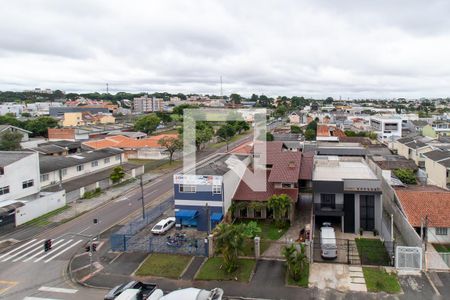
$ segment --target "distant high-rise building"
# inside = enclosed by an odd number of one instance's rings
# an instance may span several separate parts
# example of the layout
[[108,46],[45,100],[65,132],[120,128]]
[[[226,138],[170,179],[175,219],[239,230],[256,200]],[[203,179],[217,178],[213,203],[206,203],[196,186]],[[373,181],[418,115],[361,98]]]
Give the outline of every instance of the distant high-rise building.
[[139,113],[145,113],[150,112],[163,111],[163,99],[159,98],[151,97],[144,95],[145,96],[134,98],[133,101],[133,111]]

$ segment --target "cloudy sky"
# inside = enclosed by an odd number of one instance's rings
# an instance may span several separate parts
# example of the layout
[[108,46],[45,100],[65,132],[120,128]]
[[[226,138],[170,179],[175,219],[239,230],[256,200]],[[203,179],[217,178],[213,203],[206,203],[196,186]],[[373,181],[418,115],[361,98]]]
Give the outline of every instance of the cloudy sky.
[[117,1],[82,0],[72,1],[15,0],[2,2],[0,13],[0,90],[22,90],[36,87],[58,89],[69,91],[104,91],[106,82],[110,84],[110,91],[162,91],[175,92],[220,93],[220,78],[222,74],[224,95],[235,92],[245,95],[253,93],[271,95],[296,95],[339,98],[450,97],[450,1],[394,0],[378,1],[374,0],[254,1],[173,0]]

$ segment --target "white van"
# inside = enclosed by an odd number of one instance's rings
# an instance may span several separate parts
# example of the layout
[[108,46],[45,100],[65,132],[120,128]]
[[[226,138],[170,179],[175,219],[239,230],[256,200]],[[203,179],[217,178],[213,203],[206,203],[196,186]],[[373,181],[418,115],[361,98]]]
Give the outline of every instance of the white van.
[[329,224],[324,224],[324,226],[320,228],[321,250],[321,254],[322,258],[327,259],[333,259],[337,258],[337,253],[336,238],[334,228],[330,226],[326,226]]

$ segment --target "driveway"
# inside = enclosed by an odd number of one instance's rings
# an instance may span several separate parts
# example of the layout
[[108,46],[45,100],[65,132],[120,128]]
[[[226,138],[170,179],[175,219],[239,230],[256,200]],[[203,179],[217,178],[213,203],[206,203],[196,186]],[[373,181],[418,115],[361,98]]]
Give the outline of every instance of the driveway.
[[351,266],[343,264],[321,263],[313,263],[310,267],[310,272],[309,283],[310,287],[315,287],[320,290],[329,289],[333,289],[341,292],[356,291],[361,291],[365,292],[367,291],[361,267]]

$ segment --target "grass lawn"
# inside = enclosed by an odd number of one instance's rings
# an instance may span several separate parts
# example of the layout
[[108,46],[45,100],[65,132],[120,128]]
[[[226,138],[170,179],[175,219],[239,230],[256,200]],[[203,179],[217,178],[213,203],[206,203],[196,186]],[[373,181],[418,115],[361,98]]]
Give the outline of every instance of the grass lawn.
[[223,268],[223,257],[212,257],[207,260],[203,265],[197,275],[195,279],[198,280],[235,280],[243,282],[249,282],[251,274],[255,267],[256,261],[252,259],[239,259],[239,267],[235,272],[231,273],[227,273]]
[[[255,255],[254,244],[254,240],[252,239],[246,239],[244,243],[244,247],[242,253],[243,256],[247,256],[254,257]],[[270,245],[270,241],[262,239],[260,241],[260,252],[261,254],[268,249]]]
[[49,219],[54,216],[57,215],[70,207],[69,205],[66,205],[62,207],[48,213],[36,218],[29,221],[24,224],[25,225],[42,226],[40,227],[48,225],[52,223],[47,219]]
[[299,280],[297,281],[293,280],[289,274],[286,267],[287,277],[287,281],[288,285],[298,286],[303,287],[308,287],[309,279],[309,265],[308,263],[306,267],[303,271]]
[[363,267],[363,271],[368,291],[371,292],[379,292],[383,291],[389,293],[399,293],[401,290],[401,288],[397,278],[397,274],[390,274],[385,271],[384,268],[376,267]]
[[390,263],[390,259],[388,254],[383,244],[380,240],[376,239],[356,238],[355,240],[359,255],[361,259],[362,264],[379,265],[388,266]]
[[288,229],[290,225],[286,225],[286,226],[282,228],[278,228],[275,224],[276,223],[269,220],[240,220],[237,222],[249,223],[247,222],[255,221],[257,222],[262,231],[261,234],[261,239],[264,240],[277,240],[282,236],[283,236]]
[[438,252],[450,252],[450,244],[433,244],[433,246],[436,250]]
[[178,167],[182,166],[182,160],[175,160],[171,163],[167,160],[150,160],[134,159],[130,159],[127,161],[134,164],[143,165],[144,165],[144,170],[146,173],[152,171],[160,171],[178,168]]
[[140,276],[153,276],[173,278],[179,278],[191,260],[191,256],[181,255],[177,255],[157,253],[153,253],[148,256],[144,262],[135,273],[135,275]]

